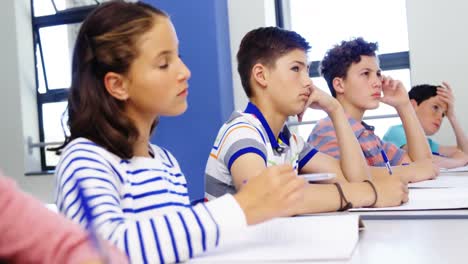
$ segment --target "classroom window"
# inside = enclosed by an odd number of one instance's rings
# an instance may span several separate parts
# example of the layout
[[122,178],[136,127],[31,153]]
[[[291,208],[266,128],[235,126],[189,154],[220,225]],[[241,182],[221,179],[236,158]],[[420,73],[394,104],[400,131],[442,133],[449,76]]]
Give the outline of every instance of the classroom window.
[[[343,0],[277,0],[278,20],[278,25],[297,32],[307,39],[312,47],[308,55],[311,62],[310,76],[316,85],[329,93],[328,87],[324,79],[319,76],[318,65],[328,49],[344,40],[362,36],[365,40],[379,43],[379,54],[380,64],[383,74],[391,76],[402,81],[407,89],[411,88],[410,77],[409,52],[406,11],[406,0],[355,0],[351,1]],[[388,127],[399,122],[395,109],[384,104],[377,109],[366,112],[364,118],[371,124],[376,125],[376,134],[383,136]],[[300,135],[307,139],[316,121],[326,116],[323,111],[315,110],[307,110],[303,118],[303,122],[297,128]]]
[[[41,142],[63,142],[67,117],[66,112],[68,91],[71,80],[71,59],[74,43],[81,23],[88,14],[102,1],[80,0],[31,0],[33,33],[36,67],[36,77],[39,129],[39,137]],[[44,148],[40,149],[42,170],[49,170],[54,168],[58,161],[58,157],[54,152],[48,151]]]

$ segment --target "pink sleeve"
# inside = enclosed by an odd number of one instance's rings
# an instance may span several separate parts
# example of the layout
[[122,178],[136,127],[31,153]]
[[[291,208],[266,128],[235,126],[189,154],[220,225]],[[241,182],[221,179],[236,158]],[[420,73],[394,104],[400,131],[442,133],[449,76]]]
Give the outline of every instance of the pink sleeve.
[[[70,221],[46,208],[43,204],[32,197],[18,190],[13,180],[0,176],[0,259],[4,259],[14,263],[82,263],[86,261],[99,260],[99,257],[88,241],[87,233],[78,226]],[[128,263],[126,256],[122,253],[112,246],[108,245],[107,249],[110,255],[111,263]]]
[[323,119],[318,122],[314,128],[310,136],[309,135],[308,143],[321,152],[338,159],[340,158],[340,154],[338,142],[336,135],[336,133],[334,129],[333,124],[330,119]]

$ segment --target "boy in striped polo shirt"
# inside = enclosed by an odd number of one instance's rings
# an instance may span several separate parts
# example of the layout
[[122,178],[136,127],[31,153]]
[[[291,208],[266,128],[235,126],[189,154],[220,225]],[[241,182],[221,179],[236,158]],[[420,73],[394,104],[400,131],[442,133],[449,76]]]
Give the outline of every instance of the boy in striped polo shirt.
[[[404,181],[418,181],[432,178],[437,175],[438,169],[433,166],[431,159],[431,153],[423,132],[412,107],[405,88],[401,82],[382,75],[376,55],[377,43],[370,43],[361,38],[345,41],[329,50],[322,61],[320,68],[321,74],[326,80],[332,95],[338,100],[346,112],[348,121],[351,126],[369,165],[374,166],[384,166],[385,162],[383,153],[385,153],[391,166],[396,166],[405,163],[413,163],[404,167],[399,166],[392,169],[395,174],[401,176]],[[380,102],[390,105],[396,109],[402,121],[408,141],[408,151],[403,150],[391,143],[382,141],[374,132],[374,128],[361,120],[366,110],[375,109],[379,106]],[[321,151],[337,158],[342,157],[343,148],[339,147],[334,124],[329,118],[324,118],[317,123],[307,141]],[[372,175],[384,175],[389,174],[385,169],[372,167]]]
[[[407,200],[407,186],[396,179],[390,177],[371,182],[362,182],[369,179],[368,167],[360,150],[359,145],[346,121],[346,116],[340,104],[333,98],[314,86],[308,74],[307,52],[310,48],[308,42],[295,32],[272,27],[254,29],[244,37],[237,54],[238,69],[244,89],[250,101],[244,112],[234,112],[231,117],[221,128],[215,141],[206,166],[207,194],[215,197],[228,193],[234,193],[243,189],[244,183],[250,180],[266,167],[278,164],[291,164],[298,173],[331,172],[337,175],[335,184],[308,184],[304,198],[294,209],[297,214],[342,210],[350,207],[379,206],[396,206]],[[288,117],[302,112],[308,107],[318,108],[327,112],[336,125],[341,147],[345,148],[344,157],[340,161],[318,151],[309,145],[300,137],[289,131],[285,123]]]

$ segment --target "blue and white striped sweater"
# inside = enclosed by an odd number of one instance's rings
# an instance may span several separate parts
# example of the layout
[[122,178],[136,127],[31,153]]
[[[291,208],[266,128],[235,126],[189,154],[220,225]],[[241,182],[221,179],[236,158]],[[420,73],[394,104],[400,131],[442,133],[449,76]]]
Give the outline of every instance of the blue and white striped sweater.
[[216,246],[228,234],[246,226],[244,214],[232,196],[228,195],[217,200],[192,207],[189,200],[186,180],[175,158],[166,150],[153,145],[154,158],[136,157],[129,160],[123,160],[110,152],[88,140],[82,138],[74,140],[66,147],[56,168],[56,202],[59,209],[63,214],[84,226],[88,224],[85,219],[81,202],[78,198],[76,184],[78,180],[90,202],[94,223],[102,237],[109,240],[126,252],[132,263],[169,263],[183,261]]

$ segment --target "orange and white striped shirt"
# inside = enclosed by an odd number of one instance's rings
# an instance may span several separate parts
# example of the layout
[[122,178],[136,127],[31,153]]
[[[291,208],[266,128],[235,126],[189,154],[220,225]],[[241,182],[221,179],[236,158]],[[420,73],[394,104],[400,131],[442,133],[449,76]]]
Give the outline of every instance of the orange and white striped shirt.
[[[381,149],[383,149],[387,155],[391,166],[393,166],[401,164],[405,151],[392,143],[382,141],[378,136],[374,134],[374,127],[363,122],[360,122],[349,116],[348,117],[348,121],[355,135],[359,142],[364,155],[369,166],[385,166],[385,163],[381,154]],[[338,159],[340,158],[340,153],[336,134],[331,119],[328,117],[318,121],[308,139],[308,143],[315,147],[321,152],[325,153]]]

